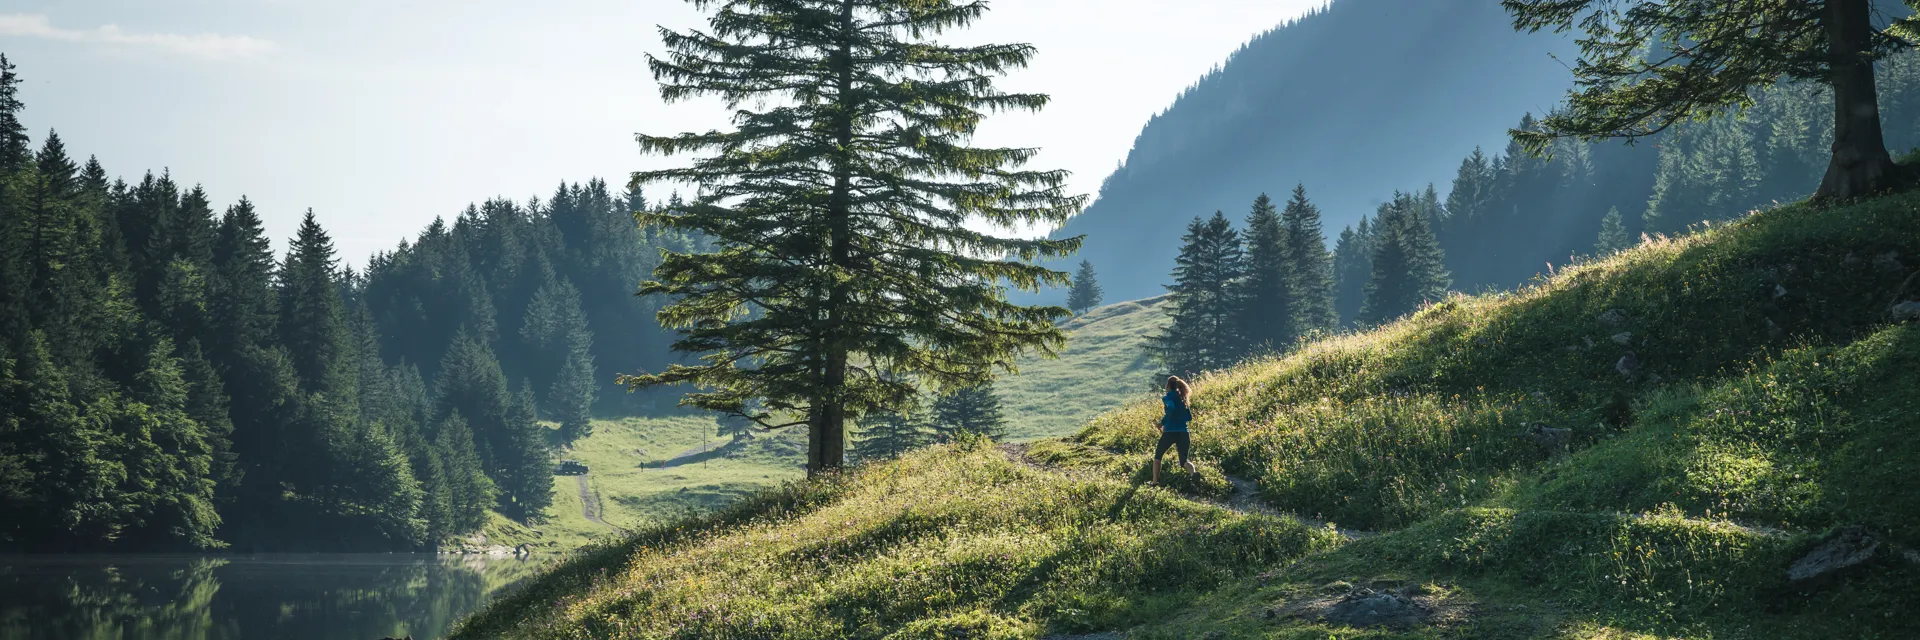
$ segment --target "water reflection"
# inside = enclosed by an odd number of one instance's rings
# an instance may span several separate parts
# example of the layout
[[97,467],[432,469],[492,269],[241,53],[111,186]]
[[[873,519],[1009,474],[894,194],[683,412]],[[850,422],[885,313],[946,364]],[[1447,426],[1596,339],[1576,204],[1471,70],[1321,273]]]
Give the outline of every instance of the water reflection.
[[370,640],[387,637],[437,638],[460,616],[480,606],[486,598],[533,572],[541,561],[498,557],[415,554],[277,554],[248,556],[0,556],[0,640],[225,640],[242,638],[304,640]]

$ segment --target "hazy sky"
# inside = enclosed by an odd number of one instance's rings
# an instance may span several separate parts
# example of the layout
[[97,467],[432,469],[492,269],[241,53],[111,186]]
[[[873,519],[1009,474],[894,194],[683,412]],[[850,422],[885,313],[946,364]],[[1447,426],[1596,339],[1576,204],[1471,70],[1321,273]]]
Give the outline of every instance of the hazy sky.
[[[690,4],[676,0],[418,1],[296,0],[9,0],[0,11],[0,48],[23,74],[24,117],[38,146],[49,128],[58,130],[71,154],[97,155],[111,174],[136,182],[143,171],[170,169],[179,181],[203,185],[220,208],[246,194],[260,208],[279,248],[303,212],[313,207],[350,264],[415,233],[435,216],[451,217],[468,203],[494,196],[545,196],[560,182],[599,176],[623,186],[628,171],[674,161],[638,155],[633,132],[669,133],[724,124],[716,102],[661,103],[642,54],[661,51],[655,24],[677,29],[705,24]],[[980,142],[1042,147],[1037,167],[1070,169],[1075,191],[1089,194],[1125,154],[1144,122],[1251,36],[1325,3],[1321,0],[998,0],[987,18],[955,42],[1029,42],[1040,48],[1035,64],[1003,81],[1006,89],[1048,92],[1054,103],[1040,115],[1004,115],[987,121]]]

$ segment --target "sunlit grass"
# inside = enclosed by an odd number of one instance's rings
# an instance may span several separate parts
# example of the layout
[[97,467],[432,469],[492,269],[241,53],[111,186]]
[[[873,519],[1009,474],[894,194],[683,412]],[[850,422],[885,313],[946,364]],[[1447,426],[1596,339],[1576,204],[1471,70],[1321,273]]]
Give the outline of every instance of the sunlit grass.
[[[1515,292],[1449,299],[1384,328],[1326,338],[1288,355],[1200,376],[1195,397],[1198,474],[1170,471],[1166,488],[1142,484],[1159,406],[1148,396],[1095,418],[1071,438],[1032,442],[1021,459],[990,448],[941,447],[822,480],[793,483],[711,516],[677,520],[579,558],[469,622],[461,637],[1034,637],[1099,630],[1126,630],[1132,638],[1920,638],[1920,496],[1920,325],[1891,325],[1886,307],[1920,264],[1920,193],[1825,209],[1793,204],[1680,238],[1654,238],[1623,254],[1569,267]],[[1269,613],[1371,584],[1411,584],[1457,606],[1452,615],[1408,630],[1358,629]],[[1864,525],[1886,541],[1882,558],[1820,589],[1786,584],[1785,568],[1824,532],[1840,525]],[[1267,506],[1373,533],[1352,539],[1290,519],[1243,515],[1211,503],[1233,496],[1229,475],[1255,481]]]

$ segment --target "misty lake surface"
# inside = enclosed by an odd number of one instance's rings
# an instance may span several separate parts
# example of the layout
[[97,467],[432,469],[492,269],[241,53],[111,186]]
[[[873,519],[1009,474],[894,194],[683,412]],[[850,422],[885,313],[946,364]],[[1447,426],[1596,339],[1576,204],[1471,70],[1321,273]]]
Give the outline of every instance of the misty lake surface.
[[252,555],[0,555],[0,640],[98,640],[131,639],[204,640],[259,639],[310,640],[364,640],[411,635],[417,640],[440,638],[459,617],[470,612],[546,564],[540,557],[524,560],[499,556],[416,554],[266,554]]

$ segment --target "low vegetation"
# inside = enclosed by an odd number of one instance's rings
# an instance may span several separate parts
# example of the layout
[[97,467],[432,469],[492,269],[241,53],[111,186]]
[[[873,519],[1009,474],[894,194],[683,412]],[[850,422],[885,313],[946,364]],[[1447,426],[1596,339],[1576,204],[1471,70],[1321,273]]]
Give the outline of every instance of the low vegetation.
[[1076,317],[1061,326],[1070,338],[1057,359],[1031,357],[1018,360],[1020,374],[1002,379],[996,384],[1009,440],[1026,440],[1069,435],[1085,424],[1089,417],[1153,393],[1153,378],[1160,368],[1144,351],[1149,336],[1159,333],[1169,322],[1165,312],[1166,296],[1098,307]]
[[[1202,465],[1198,479],[1170,467],[1167,487],[1145,486],[1140,464],[1152,443],[1156,403],[1145,399],[1097,418],[1074,436],[1004,451],[973,442],[935,448],[817,482],[788,484],[711,515],[676,520],[574,558],[466,622],[456,637],[1021,637],[1113,630],[1138,638],[1245,637],[1296,638],[1905,638],[1920,635],[1920,500],[1920,445],[1911,436],[1920,425],[1920,324],[1893,322],[1888,305],[1910,297],[1920,259],[1920,193],[1837,207],[1785,206],[1680,238],[1654,238],[1617,256],[1570,267],[1517,292],[1445,301],[1379,330],[1318,341],[1291,354],[1204,376],[1196,383],[1194,441]],[[1821,581],[1789,582],[1786,568],[1840,527],[1862,527],[1881,542],[1871,560]],[[1352,614],[1355,603],[1402,607],[1372,624]],[[1235,484],[1257,486],[1257,501],[1235,491]],[[1267,507],[1303,518],[1260,515]]]

